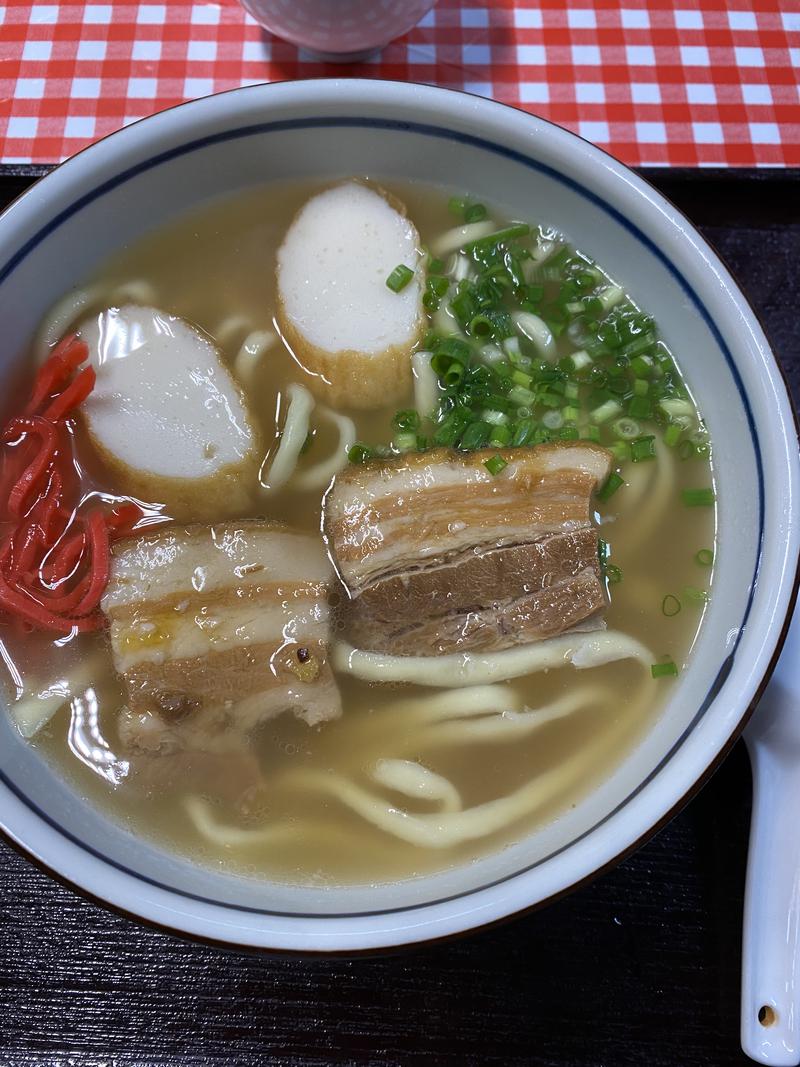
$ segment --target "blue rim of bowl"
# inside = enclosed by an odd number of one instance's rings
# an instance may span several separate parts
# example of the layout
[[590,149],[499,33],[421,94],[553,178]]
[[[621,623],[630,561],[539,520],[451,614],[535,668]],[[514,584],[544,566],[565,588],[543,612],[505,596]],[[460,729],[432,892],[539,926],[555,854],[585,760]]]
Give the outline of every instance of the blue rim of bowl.
[[574,179],[549,166],[518,151],[477,136],[430,124],[399,120],[341,117],[287,120],[251,124],[198,138],[167,150],[126,169],[85,194],[39,229],[0,269],[0,285],[41,242],[82,209],[128,181],[174,159],[214,145],[241,138],[286,131],[331,128],[390,129],[465,144],[505,158],[551,178],[586,199],[618,223],[665,266],[704,321],[724,357],[741,400],[756,461],[758,490],[758,549],[748,597],[734,645],[722,663],[702,703],[690,723],[648,776],[604,817],[569,842],[532,863],[493,881],[448,896],[392,908],[340,913],[280,911],[221,901],[175,887],[132,869],[87,844],[58,823],[25,794],[0,769],[0,780],[29,810],[72,844],[127,876],[165,892],[217,908],[267,917],[308,920],[352,919],[401,913],[433,907],[482,892],[524,875],[576,845],[618,814],[659,774],[685,742],[716,697],[729,674],[751,610],[762,557],[764,529],[764,486],[762,457],[753,414],[736,363],[710,312],[683,274],[655,242],[612,205]]

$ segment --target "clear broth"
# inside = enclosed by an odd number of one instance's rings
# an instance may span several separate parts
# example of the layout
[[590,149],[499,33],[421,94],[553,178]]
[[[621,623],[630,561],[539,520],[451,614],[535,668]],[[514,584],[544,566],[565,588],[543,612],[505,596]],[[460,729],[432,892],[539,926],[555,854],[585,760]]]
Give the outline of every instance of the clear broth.
[[[426,874],[496,850],[554,819],[610,776],[653,723],[672,684],[668,679],[653,680],[640,664],[628,661],[580,672],[567,668],[514,681],[527,707],[540,708],[575,688],[587,693],[584,707],[515,741],[432,745],[404,713],[388,707],[406,696],[425,696],[419,687],[377,686],[342,677],[343,718],[313,730],[287,713],[262,725],[251,742],[270,788],[256,809],[245,815],[232,787],[239,771],[230,761],[148,778],[145,756],[122,754],[115,724],[124,700],[104,637],[91,636],[60,643],[37,633],[22,640],[2,627],[7,656],[27,686],[43,687],[88,653],[97,656],[95,688],[99,706],[97,723],[74,722],[64,708],[33,740],[40,753],[88,800],[138,833],[203,864],[303,884],[378,882]],[[89,281],[105,296],[96,306],[102,310],[117,285],[144,278],[155,287],[160,307],[195,324],[214,337],[222,321],[241,314],[253,329],[271,329],[274,300],[274,255],[292,215],[318,187],[271,185],[207,206],[123,250]],[[663,596],[710,580],[694,560],[697,550],[714,544],[714,510],[681,506],[680,489],[710,482],[708,460],[676,461],[661,445],[653,487],[637,504],[622,490],[604,510],[601,530],[625,579],[612,587],[608,626],[641,639],[656,659],[669,654],[680,667],[690,655],[704,607],[686,602],[674,618],[661,613]],[[497,832],[450,848],[423,848],[387,835],[333,798],[291,784],[298,769],[337,772],[410,811],[432,809],[371,785],[368,773],[382,757],[417,760],[455,783],[466,808],[501,797],[559,768],[563,771],[526,815]],[[276,348],[261,365],[247,399],[267,441],[275,441],[278,398],[290,381],[303,381],[303,372],[284,348]],[[199,834],[180,800],[189,793],[207,798],[220,822],[252,829],[288,822],[292,833],[240,847],[216,847]],[[425,243],[450,224],[444,190],[386,182],[384,187],[404,201]],[[289,490],[272,495],[261,510],[304,531],[319,533],[321,495]],[[393,408],[354,415],[361,441],[385,441]],[[670,500],[646,537],[639,535],[654,496],[662,491]],[[309,464],[327,454],[334,441],[323,428],[307,454]],[[89,469],[86,478],[87,492],[95,478],[111,491],[107,475]],[[243,335],[221,347],[226,360],[233,360]],[[674,484],[665,485],[670,462]],[[635,468],[631,477],[652,477]]]

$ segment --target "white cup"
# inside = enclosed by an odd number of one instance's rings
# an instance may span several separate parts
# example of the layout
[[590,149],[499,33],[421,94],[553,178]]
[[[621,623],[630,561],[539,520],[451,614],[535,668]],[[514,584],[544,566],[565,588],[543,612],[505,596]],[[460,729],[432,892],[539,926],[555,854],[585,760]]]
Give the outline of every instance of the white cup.
[[409,30],[433,7],[435,0],[240,0],[244,7],[264,28],[289,42],[312,52],[322,60],[351,61],[365,58]]

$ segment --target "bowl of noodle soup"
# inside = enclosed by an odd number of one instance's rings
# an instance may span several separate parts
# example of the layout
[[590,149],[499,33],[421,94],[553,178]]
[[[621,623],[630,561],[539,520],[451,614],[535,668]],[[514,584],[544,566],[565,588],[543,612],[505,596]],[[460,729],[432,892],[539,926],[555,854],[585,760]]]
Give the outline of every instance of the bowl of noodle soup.
[[188,935],[242,946],[303,952],[356,952],[448,937],[541,904],[592,877],[649,837],[705,779],[737,737],[779,651],[796,581],[798,460],[795,421],[782,378],[756,317],[724,266],[684,216],[625,166],[561,128],[484,99],[423,86],[349,80],[256,86],[193,102],[137,123],[85,150],[38,183],[0,217],[0,299],[7,463],[36,435],[54,434],[40,498],[14,481],[3,545],[0,630],[5,666],[0,755],[0,824],[7,836],[58,876],[114,907]]

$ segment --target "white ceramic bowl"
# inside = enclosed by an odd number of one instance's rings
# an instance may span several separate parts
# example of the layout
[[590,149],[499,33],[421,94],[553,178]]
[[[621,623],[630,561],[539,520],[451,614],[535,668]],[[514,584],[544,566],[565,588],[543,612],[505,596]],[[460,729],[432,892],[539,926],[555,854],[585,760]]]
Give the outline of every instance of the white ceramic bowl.
[[235,944],[301,951],[357,951],[447,936],[497,920],[561,893],[606,867],[652,832],[704,777],[734,739],[775,657],[790,604],[798,559],[797,495],[800,476],[794,420],[785,387],[757,320],[725,268],[684,217],[631,171],[589,144],[555,126],[486,100],[427,87],[371,81],[313,81],[254,87],[193,102],[133,125],[79,154],[30,190],[0,218],[0,312],[5,370],[21,355],[45,309],[120,246],[205,200],[272,179],[331,179],[354,173],[443,183],[506,205],[512,215],[547,219],[598,258],[657,319],[706,415],[715,449],[720,531],[714,594],[689,667],[677,683],[665,712],[610,779],[556,823],[498,854],[436,876],[376,887],[294,888],[202,870],[136,839],[77,798],[1,718],[0,731],[0,822],[8,835],[57,874],[111,905],[181,932]]

